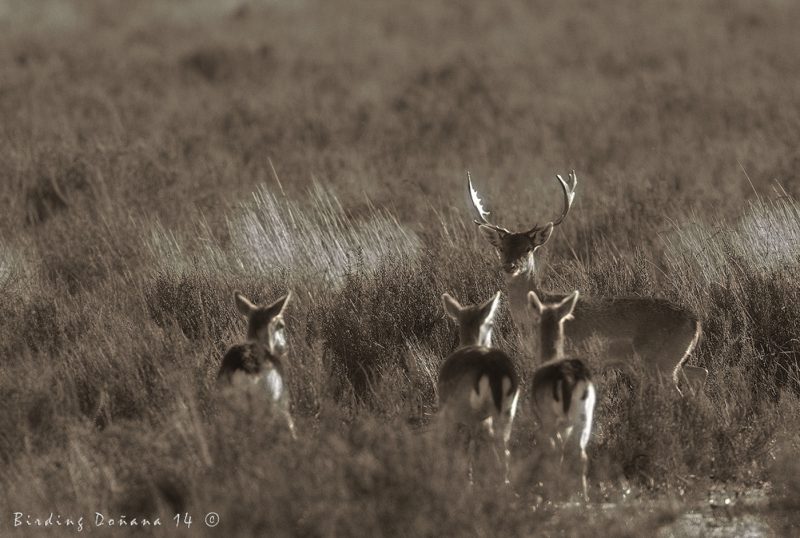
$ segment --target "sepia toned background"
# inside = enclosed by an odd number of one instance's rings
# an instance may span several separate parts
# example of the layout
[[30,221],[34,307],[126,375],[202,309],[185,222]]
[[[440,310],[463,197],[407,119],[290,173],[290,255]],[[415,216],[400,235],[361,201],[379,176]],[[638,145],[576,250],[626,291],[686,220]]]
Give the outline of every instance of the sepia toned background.
[[[10,527],[12,511],[127,514],[220,513],[220,526],[209,530],[198,520],[190,535],[531,535],[537,532],[582,536],[683,532],[683,512],[707,512],[709,491],[758,500],[737,502],[733,519],[760,532],[788,533],[800,499],[796,454],[799,447],[800,259],[800,133],[798,5],[782,1],[448,1],[405,3],[382,1],[0,1],[0,411],[1,528]],[[590,446],[593,507],[532,509],[539,491],[561,483],[537,464],[530,415],[523,404],[513,442],[513,487],[466,489],[462,457],[430,435],[438,364],[454,347],[454,328],[441,309],[440,296],[446,290],[464,302],[482,301],[504,287],[494,254],[472,225],[466,195],[467,169],[500,223],[515,228],[549,221],[560,211],[561,195],[553,175],[576,169],[579,180],[574,210],[540,253],[544,287],[587,294],[665,297],[689,308],[703,319],[704,335],[691,362],[711,371],[704,394],[688,399],[643,378],[598,370],[597,426]],[[268,413],[218,398],[214,382],[222,353],[245,334],[231,296],[236,288],[262,303],[293,290],[288,313],[290,386],[300,439],[294,443]],[[496,334],[501,346],[513,353],[520,345],[504,304]],[[535,361],[518,357],[523,378]]]

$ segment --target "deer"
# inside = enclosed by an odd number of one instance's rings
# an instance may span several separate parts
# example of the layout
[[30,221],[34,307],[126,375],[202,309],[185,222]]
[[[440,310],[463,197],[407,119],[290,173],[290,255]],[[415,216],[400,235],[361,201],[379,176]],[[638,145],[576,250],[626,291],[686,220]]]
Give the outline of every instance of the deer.
[[291,291],[267,306],[260,306],[253,303],[237,290],[233,295],[238,312],[247,319],[247,334],[245,342],[231,346],[223,356],[217,378],[218,385],[222,388],[258,397],[284,417],[292,438],[296,440],[296,430],[290,410],[290,401],[283,363],[283,358],[287,350],[287,342],[283,315],[287,304],[291,296]]
[[576,357],[564,357],[564,327],[566,322],[571,320],[580,294],[577,290],[559,302],[543,303],[533,290],[528,293],[529,305],[533,312],[539,335],[539,359],[543,363],[534,370],[530,384],[530,407],[539,424],[538,438],[550,443],[551,447],[559,450],[562,464],[574,430],[579,430],[578,447],[582,465],[581,476],[584,501],[588,503],[588,456],[586,450],[591,434],[596,394],[590,370],[585,361]]
[[[688,309],[664,299],[633,296],[604,296],[600,297],[584,297],[575,309],[572,322],[566,326],[566,336],[571,346],[580,347],[586,344],[593,335],[607,340],[615,365],[624,365],[638,357],[645,372],[659,378],[670,379],[680,393],[679,382],[682,373],[692,390],[702,390],[708,375],[707,369],[685,364],[702,335],[702,325],[699,319]],[[488,221],[490,214],[486,209],[468,174],[467,183],[471,204],[477,216],[474,221],[482,235],[495,249],[500,261],[500,269],[504,275],[512,318],[524,338],[532,334],[532,322],[528,309],[528,292],[533,291],[547,303],[562,301],[567,296],[559,293],[549,293],[539,288],[537,281],[536,253],[550,238],[555,228],[563,223],[572,206],[577,185],[577,176],[573,170],[569,175],[569,183],[560,175],[555,175],[563,191],[563,209],[557,218],[541,226],[536,224],[528,230],[517,232]],[[524,342],[526,350],[530,351],[529,342]]]
[[502,445],[505,484],[509,484],[510,466],[510,452],[508,447],[519,396],[519,380],[512,360],[505,352],[492,347],[492,331],[500,295],[498,291],[492,298],[479,305],[463,306],[446,292],[442,297],[446,313],[457,323],[459,331],[459,347],[447,357],[440,367],[437,388],[442,433],[448,433],[460,429],[466,431],[468,442],[469,482],[473,483],[473,463],[477,449],[477,441],[486,434],[491,439],[495,456],[499,461],[498,446]]

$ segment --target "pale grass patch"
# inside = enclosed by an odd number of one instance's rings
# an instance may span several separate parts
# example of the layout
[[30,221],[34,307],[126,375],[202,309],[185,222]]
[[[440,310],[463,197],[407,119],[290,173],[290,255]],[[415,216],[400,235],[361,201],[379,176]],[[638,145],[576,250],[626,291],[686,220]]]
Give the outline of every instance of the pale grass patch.
[[436,357],[435,353],[422,343],[412,340],[406,341],[408,374],[415,386],[424,387],[436,393],[440,358]]
[[744,271],[755,273],[770,273],[796,267],[800,262],[800,204],[787,196],[773,200],[760,200],[749,204],[744,214],[732,224],[723,219],[715,219],[712,225],[694,218],[690,223],[677,225],[673,233],[665,237],[665,254],[671,278],[676,279],[676,287],[693,290],[703,297],[715,286],[731,286]]
[[8,292],[27,293],[36,287],[39,281],[36,275],[36,265],[31,259],[29,253],[32,247],[29,245],[25,246],[19,245],[12,245],[8,243],[0,243],[0,290]]
[[231,255],[234,262],[247,272],[268,275],[281,271],[299,272],[320,278],[330,283],[339,284],[346,273],[357,264],[370,274],[387,258],[415,259],[421,245],[417,237],[405,229],[389,211],[369,205],[365,214],[358,218],[348,215],[337,196],[326,187],[316,184],[309,190],[307,200],[303,203],[288,199],[271,191],[262,185],[253,195],[253,199],[240,207],[238,213],[227,221],[231,240]]
[[228,241],[224,244],[212,232],[208,224],[199,219],[191,224],[191,234],[167,230],[159,223],[154,223],[145,242],[159,269],[177,272],[204,270],[213,273],[263,277],[298,276],[312,278],[327,285],[340,285],[348,272],[373,273],[387,259],[404,259],[413,265],[417,260],[422,245],[416,234],[402,226],[392,213],[369,204],[357,217],[348,213],[337,196],[329,189],[315,183],[304,201],[291,200],[271,191],[264,185],[260,186],[249,201],[239,205],[226,221]]

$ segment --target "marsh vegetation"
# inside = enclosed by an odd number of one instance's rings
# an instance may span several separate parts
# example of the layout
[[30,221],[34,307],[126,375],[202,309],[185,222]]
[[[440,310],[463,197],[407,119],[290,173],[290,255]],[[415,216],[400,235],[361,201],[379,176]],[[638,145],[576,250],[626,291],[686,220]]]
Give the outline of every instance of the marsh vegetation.
[[[708,489],[765,490],[768,500],[755,506],[777,534],[797,526],[800,407],[800,203],[800,134],[798,5],[790,2],[529,1],[392,3],[354,0],[281,2],[0,0],[0,399],[0,462],[4,527],[14,511],[140,515],[218,512],[222,523],[211,530],[198,522],[186,535],[442,536],[501,535],[636,536],[669,531],[682,512],[707,504]],[[700,316],[705,332],[690,362],[710,370],[704,394],[689,399],[641,375],[598,369],[594,435],[590,443],[590,507],[581,511],[536,502],[558,485],[531,450],[534,424],[523,406],[515,424],[511,488],[465,487],[466,461],[428,435],[439,364],[455,348],[455,330],[441,308],[442,292],[474,304],[504,288],[495,255],[472,225],[465,186],[467,168],[480,182],[504,222],[520,227],[552,218],[561,201],[551,175],[575,168],[582,178],[572,213],[539,254],[543,288],[594,295],[625,294],[669,299]],[[286,314],[289,348],[286,363],[298,441],[268,411],[218,397],[215,380],[223,353],[246,329],[232,301],[234,289],[262,304],[293,291]],[[496,345],[513,352],[521,348],[506,306],[501,304],[494,336]],[[524,382],[533,363],[518,364]]]

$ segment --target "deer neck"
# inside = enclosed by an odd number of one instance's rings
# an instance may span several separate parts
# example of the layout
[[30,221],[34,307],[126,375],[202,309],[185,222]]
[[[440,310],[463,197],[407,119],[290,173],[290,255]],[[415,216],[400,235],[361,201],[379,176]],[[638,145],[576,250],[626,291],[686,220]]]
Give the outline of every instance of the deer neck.
[[539,329],[540,341],[540,346],[539,350],[541,362],[547,362],[553,360],[562,358],[564,355],[563,347],[564,348],[563,326],[561,322],[553,324],[542,324]]
[[272,354],[270,347],[268,343],[259,338],[250,338],[247,340],[247,344],[252,352],[260,357],[263,356]]
[[514,322],[520,333],[521,339],[525,352],[531,355],[535,352],[535,328],[532,316],[529,310],[528,295],[528,291],[539,291],[532,271],[527,271],[513,275],[505,274],[506,287],[511,315]]
[[538,294],[540,290],[536,283],[535,276],[533,271],[526,271],[512,275],[505,274],[506,287],[512,311],[525,312],[528,307],[528,291],[534,291]]

